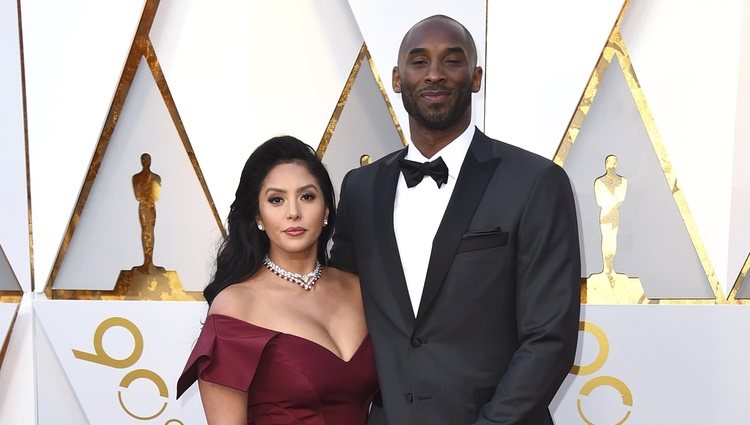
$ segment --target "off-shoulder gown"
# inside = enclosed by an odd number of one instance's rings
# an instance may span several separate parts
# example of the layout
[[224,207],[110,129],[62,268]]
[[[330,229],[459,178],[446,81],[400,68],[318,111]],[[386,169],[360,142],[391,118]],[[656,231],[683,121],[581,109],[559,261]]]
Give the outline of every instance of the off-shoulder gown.
[[369,406],[378,389],[372,346],[369,336],[364,339],[351,359],[345,361],[321,345],[301,337],[264,328],[225,315],[211,314],[207,318],[197,342],[178,381],[177,390],[178,397],[199,378],[248,393],[248,425],[356,425],[365,424]]

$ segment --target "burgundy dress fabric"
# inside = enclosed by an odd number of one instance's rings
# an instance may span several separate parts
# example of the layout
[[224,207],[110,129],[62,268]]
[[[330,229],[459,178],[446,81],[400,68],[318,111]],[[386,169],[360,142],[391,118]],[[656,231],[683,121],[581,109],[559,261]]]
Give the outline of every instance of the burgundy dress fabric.
[[203,380],[248,392],[248,425],[352,425],[365,424],[370,403],[378,389],[372,346],[369,335],[365,338],[352,358],[347,362],[320,345],[304,338],[267,329],[227,316],[212,314],[207,317],[199,338],[177,383],[177,398],[199,378]]

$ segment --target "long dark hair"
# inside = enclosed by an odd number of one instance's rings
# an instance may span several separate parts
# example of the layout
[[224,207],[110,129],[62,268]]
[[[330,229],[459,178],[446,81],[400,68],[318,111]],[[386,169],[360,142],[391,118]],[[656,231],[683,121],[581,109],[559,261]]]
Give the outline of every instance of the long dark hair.
[[249,157],[243,169],[237,190],[227,218],[227,236],[220,246],[216,260],[216,269],[212,279],[202,293],[210,306],[215,297],[226,287],[244,280],[253,275],[258,269],[268,251],[270,242],[266,234],[257,228],[256,218],[259,214],[259,191],[270,170],[278,164],[296,162],[304,166],[316,179],[323,193],[325,204],[328,209],[328,225],[324,226],[318,239],[317,256],[322,265],[327,263],[327,244],[330,239],[336,218],[335,209],[334,189],[327,171],[310,146],[291,136],[281,136],[272,138],[260,145]]

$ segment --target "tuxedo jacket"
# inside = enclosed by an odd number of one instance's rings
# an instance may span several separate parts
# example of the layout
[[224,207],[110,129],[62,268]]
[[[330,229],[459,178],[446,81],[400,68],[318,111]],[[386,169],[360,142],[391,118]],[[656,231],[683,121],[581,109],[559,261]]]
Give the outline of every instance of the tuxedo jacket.
[[564,170],[549,160],[488,137],[476,130],[431,248],[431,253],[419,310],[414,318],[393,226],[393,206],[400,172],[398,160],[404,157],[407,149],[397,151],[367,166],[350,171],[343,180],[330,265],[359,274],[368,328],[374,345],[381,395],[373,404],[367,424],[378,425],[552,424],[548,406],[573,363],[577,340],[580,303],[580,261],[577,222],[572,191]]

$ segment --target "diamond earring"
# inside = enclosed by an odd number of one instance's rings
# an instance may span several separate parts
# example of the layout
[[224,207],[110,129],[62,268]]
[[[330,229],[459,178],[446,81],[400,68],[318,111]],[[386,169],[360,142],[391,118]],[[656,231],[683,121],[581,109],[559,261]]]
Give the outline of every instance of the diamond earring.
[[324,227],[328,225],[328,220],[326,219],[328,218],[324,219],[323,224]]
[[264,227],[260,222],[259,224],[258,222],[257,227],[260,231],[264,231]]

